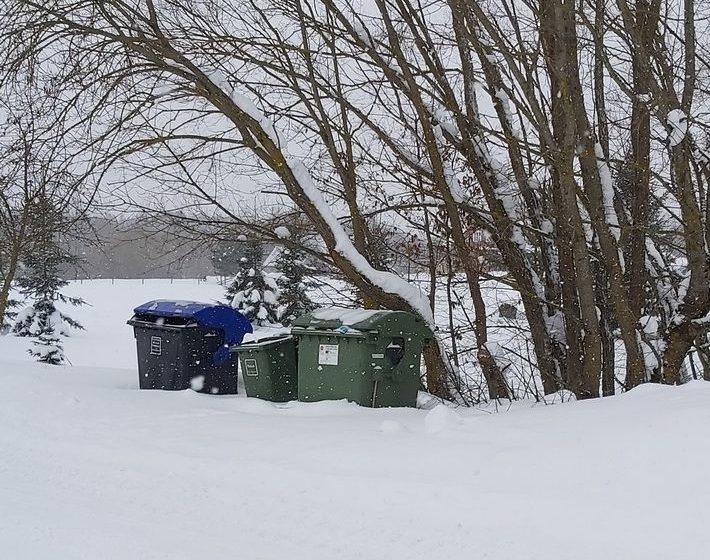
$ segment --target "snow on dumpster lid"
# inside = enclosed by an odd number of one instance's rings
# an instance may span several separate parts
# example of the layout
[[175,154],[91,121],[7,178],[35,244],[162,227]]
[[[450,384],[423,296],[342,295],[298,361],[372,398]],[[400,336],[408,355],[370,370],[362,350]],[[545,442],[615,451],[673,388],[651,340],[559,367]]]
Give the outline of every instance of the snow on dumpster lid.
[[229,346],[241,343],[245,335],[252,332],[253,328],[250,322],[236,310],[226,305],[213,304],[191,301],[159,300],[153,300],[136,307],[133,312],[137,315],[145,315],[157,317],[177,317],[191,319],[203,327],[221,329],[224,333],[224,344],[214,355],[215,364],[220,364],[229,357]]
[[334,329],[344,334],[358,332],[388,330],[393,328],[405,330],[409,332],[419,332],[423,337],[427,338],[431,336],[431,332],[422,319],[408,312],[382,309],[378,310],[343,308],[332,307],[318,309],[309,314],[303,315],[294,321],[293,326],[299,329],[323,329],[327,330]]
[[153,300],[139,306],[134,309],[134,313],[143,315],[147,315],[167,317],[178,317],[191,318],[195,316],[206,308],[215,307],[215,304],[204,303],[195,301],[177,300]]
[[341,325],[351,326],[357,323],[370,319],[377,314],[387,313],[390,311],[382,310],[354,309],[332,307],[334,308],[324,308],[316,310],[312,313],[312,318],[325,321],[340,321]]
[[386,310],[375,310],[344,308],[321,308],[309,314],[303,315],[294,321],[293,327],[303,329],[338,330],[342,333],[353,334],[357,332],[372,331],[378,331],[385,325],[390,323],[390,319],[394,319],[395,323],[405,322],[404,323],[418,324],[422,322],[412,314],[400,311]]

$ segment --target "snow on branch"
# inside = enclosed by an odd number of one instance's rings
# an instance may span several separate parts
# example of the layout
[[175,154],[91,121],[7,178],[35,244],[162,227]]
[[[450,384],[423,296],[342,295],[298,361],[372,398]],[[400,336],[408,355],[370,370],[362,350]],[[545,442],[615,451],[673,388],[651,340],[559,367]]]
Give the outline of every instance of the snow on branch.
[[221,70],[213,70],[207,74],[210,81],[228,95],[235,105],[244,113],[256,122],[277,148],[281,149],[287,145],[285,139],[278,133],[271,120],[246,96],[234,90],[227,77]]
[[330,229],[336,241],[335,250],[349,261],[367,280],[387,293],[396,294],[406,300],[422,317],[430,325],[434,324],[433,314],[428,302],[418,288],[393,273],[381,271],[374,269],[363,255],[356,248],[317,187],[303,162],[294,158],[288,158],[287,164],[304,193],[315,207]]
[[[619,242],[621,232],[614,204],[614,189],[612,177],[609,167],[604,155],[601,145],[597,142],[595,145],[595,152],[597,165],[602,191],[604,210],[606,221],[616,241]],[[623,256],[620,254],[623,260]]]
[[681,109],[674,109],[669,112],[667,116],[668,142],[670,147],[674,147],[681,143],[685,137],[688,131],[688,121],[687,116]]

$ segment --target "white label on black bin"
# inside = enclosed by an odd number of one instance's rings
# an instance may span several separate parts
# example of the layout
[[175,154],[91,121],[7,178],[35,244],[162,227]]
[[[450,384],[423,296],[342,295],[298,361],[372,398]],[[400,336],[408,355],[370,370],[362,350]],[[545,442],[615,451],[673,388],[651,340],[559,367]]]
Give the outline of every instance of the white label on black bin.
[[158,336],[152,336],[150,342],[150,354],[158,356],[162,355],[162,338]]
[[256,359],[245,359],[244,361],[245,371],[245,375],[250,376],[258,376],[259,373],[258,368],[258,364]]
[[327,344],[319,344],[318,365],[338,365],[339,345]]

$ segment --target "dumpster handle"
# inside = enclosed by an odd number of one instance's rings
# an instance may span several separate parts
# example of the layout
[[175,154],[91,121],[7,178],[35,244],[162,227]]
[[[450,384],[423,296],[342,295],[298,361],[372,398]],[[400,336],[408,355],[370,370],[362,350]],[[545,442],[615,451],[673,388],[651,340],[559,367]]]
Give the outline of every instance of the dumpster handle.
[[368,335],[378,334],[378,331],[369,331],[347,332],[343,333],[336,330],[319,330],[307,328],[295,328],[295,327],[290,330],[294,334],[306,334],[322,336],[352,337],[355,338],[364,338]]
[[136,326],[148,328],[158,328],[162,330],[167,330],[180,331],[185,328],[198,326],[196,324],[180,325],[182,326],[172,325],[158,324],[154,322],[135,320],[131,319],[126,323],[131,326]]

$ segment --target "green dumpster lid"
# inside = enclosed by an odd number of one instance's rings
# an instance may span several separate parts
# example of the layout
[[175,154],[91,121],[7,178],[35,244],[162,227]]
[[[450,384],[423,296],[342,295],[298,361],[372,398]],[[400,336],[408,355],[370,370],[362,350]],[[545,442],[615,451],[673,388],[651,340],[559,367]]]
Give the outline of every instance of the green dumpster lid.
[[239,352],[245,350],[251,350],[259,348],[265,348],[270,346],[279,345],[294,338],[289,334],[280,334],[282,335],[271,336],[248,341],[238,345],[230,347],[230,352]]
[[419,327],[428,330],[422,321],[413,315],[402,311],[382,310],[373,310],[357,308],[342,308],[333,307],[319,309],[295,319],[293,327],[318,329],[322,330],[337,329],[344,327],[359,331],[374,331],[380,329],[384,322],[394,317],[415,323]]

